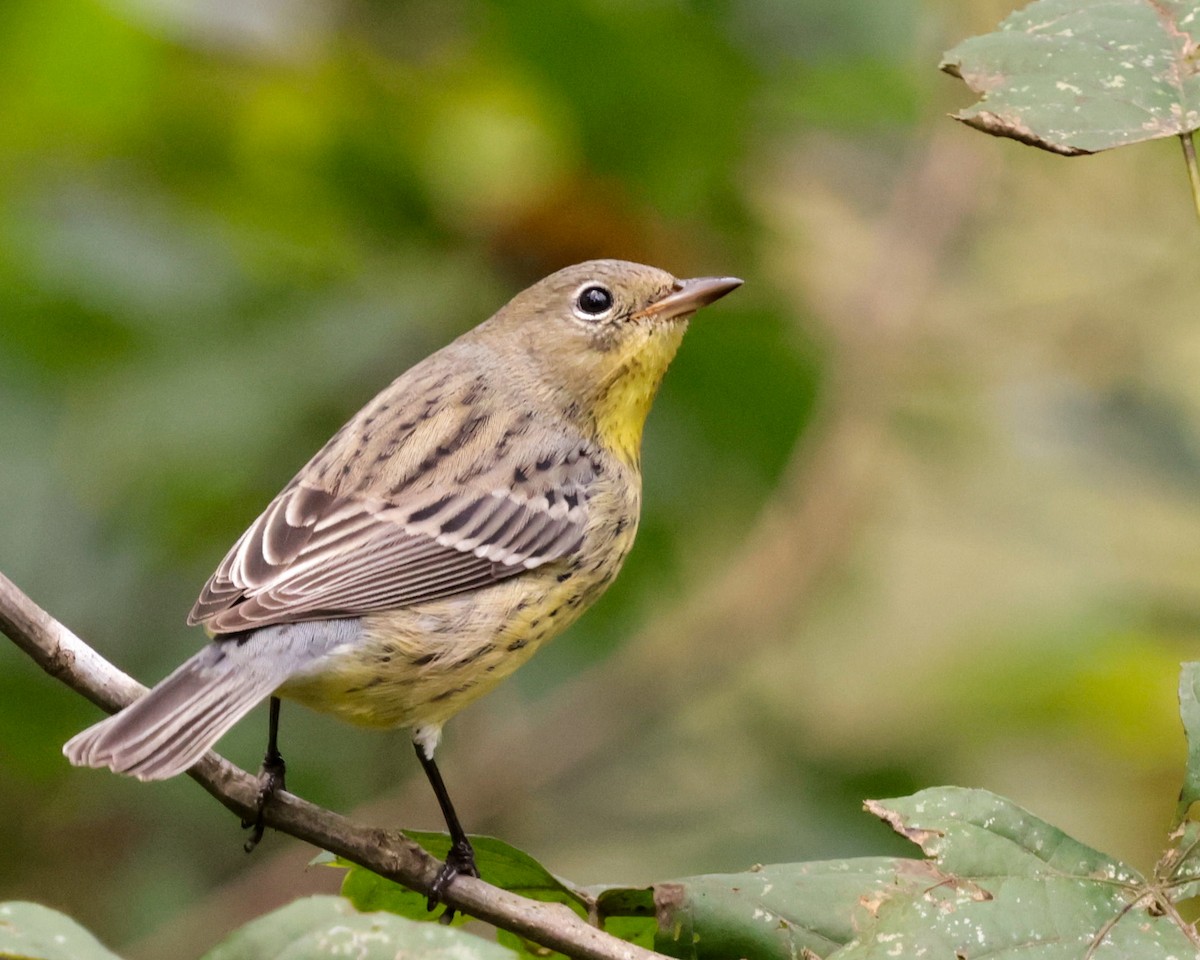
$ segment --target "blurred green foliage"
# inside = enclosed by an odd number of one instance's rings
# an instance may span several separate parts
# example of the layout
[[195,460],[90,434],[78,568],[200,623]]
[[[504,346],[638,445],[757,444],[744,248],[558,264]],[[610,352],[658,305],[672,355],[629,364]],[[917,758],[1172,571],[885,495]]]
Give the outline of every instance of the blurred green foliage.
[[[614,590],[573,631],[448,729],[444,768],[451,786],[477,771],[461,795],[470,829],[500,835],[581,884],[742,870],[750,863],[902,851],[858,804],[946,780],[1003,792],[1084,840],[1133,859],[1157,845],[1178,768],[1173,664],[1195,650],[1200,523],[1193,463],[1200,417],[1192,267],[1182,174],[1150,150],[1069,168],[949,127],[954,86],[934,71],[941,48],[997,22],[1009,6],[912,0],[562,0],[549,5],[500,0],[260,0],[235,5],[165,0],[5,0],[0,22],[0,569],[111,659],[146,682],[159,678],[203,640],[182,618],[225,549],[318,445],[389,379],[553,269],[594,255],[646,260],[680,275],[734,273],[746,288],[694,325],[652,415],[645,444],[646,508],[638,544]],[[234,822],[186,781],[147,786],[66,766],[58,747],[97,712],[0,644],[0,899],[35,899],[63,909],[129,956],[198,956],[226,930],[296,891],[331,890],[324,871],[283,870],[246,890],[284,840],[245,860]],[[292,789],[343,811],[385,794],[370,818],[391,825],[437,826],[436,810],[396,802],[394,788],[413,772],[403,735],[372,736],[290,709],[282,733]],[[631,711],[615,683],[639,679],[637,735],[614,739],[591,713],[571,764],[540,743],[538,712],[556,693],[608,669],[613,724]],[[261,756],[262,724],[248,720],[221,747],[245,767]],[[530,728],[498,757],[471,754],[473,743],[527,715]],[[1131,833],[1127,809],[1161,797],[1164,816]],[[706,607],[744,589],[734,627]],[[526,786],[512,779],[542,758],[559,772]],[[830,428],[844,409],[864,419],[841,434]],[[858,469],[820,481],[826,458]],[[943,237],[926,225],[956,208]],[[823,455],[828,434],[852,441]]]

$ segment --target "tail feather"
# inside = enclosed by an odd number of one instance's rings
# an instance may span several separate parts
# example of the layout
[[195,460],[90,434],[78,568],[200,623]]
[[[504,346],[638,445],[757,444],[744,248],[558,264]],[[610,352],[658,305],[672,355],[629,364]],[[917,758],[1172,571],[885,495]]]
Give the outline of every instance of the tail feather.
[[63,748],[64,755],[76,766],[104,767],[145,780],[166,779],[188,770],[243,716],[295,674],[321,667],[321,661],[330,651],[358,641],[361,633],[360,620],[350,618],[268,626],[238,638],[213,641],[129,707],[74,736]]
[[257,704],[295,673],[310,669],[331,650],[359,636],[359,620],[348,619],[268,626],[237,639],[213,641],[143,697],[69,740],[61,751],[78,767],[104,767],[145,780],[165,780],[193,766],[218,739]]
[[165,779],[189,769],[233,725],[285,680],[289,670],[245,670],[246,664],[226,656],[221,643],[214,643],[199,652],[144,696],[125,709],[78,734],[63,747],[64,754],[74,765],[107,768],[145,780]]

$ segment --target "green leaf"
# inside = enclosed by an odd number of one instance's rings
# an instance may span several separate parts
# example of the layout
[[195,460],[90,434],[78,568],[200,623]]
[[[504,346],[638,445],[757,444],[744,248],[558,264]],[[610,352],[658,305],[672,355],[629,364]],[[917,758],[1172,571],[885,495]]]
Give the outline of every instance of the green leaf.
[[1188,823],[1176,832],[1151,881],[1122,862],[1082,844],[1008,800],[978,789],[936,788],[902,799],[868,802],[868,808],[921,847],[931,860],[872,858],[760,867],[743,874],[692,877],[642,888],[614,887],[588,889],[607,930],[671,955],[692,960],[743,957],[767,960],[803,957],[849,960],[932,957],[1002,960],[1163,960],[1200,955],[1200,941],[1173,905],[1200,892],[1200,824]]
[[1186,889],[1148,883],[1137,871],[1074,840],[1009,801],[982,790],[934,788],[903,799],[869,802],[867,807],[932,856],[939,880],[915,891],[899,889],[878,903],[873,922],[862,928],[856,940],[832,955],[837,960],[863,960],[880,957],[969,957],[986,954],[990,958],[1036,957],[1040,960],[1146,960],[1197,955],[1198,943],[1170,904]]
[[417,923],[386,913],[358,913],[343,897],[315,896],[302,899],[253,921],[238,930],[204,956],[203,960],[257,960],[270,957],[276,960],[306,960],[323,957],[352,957],[356,960],[394,960],[398,956],[419,957],[423,960],[512,960],[511,951],[473,935],[442,926]]
[[496,928],[497,943],[511,950],[524,960],[548,960],[552,958],[556,960],[565,960],[564,955],[505,930]]
[[0,904],[0,957],[27,960],[120,960],[117,956],[102,945],[92,934],[66,915],[35,903],[14,901]]
[[[363,912],[382,911],[416,921],[436,920],[440,912],[428,910],[426,896],[380,876],[367,869],[347,861],[338,861],[337,865],[347,868],[340,893],[353,904],[355,908]],[[459,913],[452,921],[457,924],[465,923],[465,918]]]
[[1179,686],[1180,711],[1188,744],[1188,754],[1183,785],[1181,789],[1174,822],[1176,828],[1182,822],[1191,806],[1200,796],[1200,663],[1190,662],[1182,665]]
[[983,790],[954,787],[941,787],[924,790],[910,797],[867,802],[866,808],[890,824],[897,832],[921,846],[943,869],[967,876],[1057,876],[1102,877],[1109,883],[1136,883],[1142,879],[1136,870],[1079,842],[1005,798]]
[[[566,903],[581,915],[586,915],[586,905],[584,899],[552,875],[532,857],[500,840],[483,836],[471,836],[481,877],[493,885],[528,898],[541,901]],[[435,920],[437,915],[427,910],[425,895],[417,893],[348,861],[338,861],[338,865],[346,867],[347,871],[341,891],[359,910],[382,910],[415,920]],[[444,859],[450,848],[450,839],[446,833],[404,831],[406,836],[419,844],[432,855]],[[455,922],[464,922],[460,915]]]
[[983,99],[954,117],[992,135],[1009,137],[1063,155],[1090,153],[1131,143],[1190,132],[1200,127],[1200,77],[1196,72],[1195,50],[1200,34],[1200,4],[1178,0],[1038,0],[1007,18],[996,32],[962,42],[944,55],[940,68],[964,80]]
[[656,886],[631,888],[605,885],[588,888],[585,892],[595,901],[595,911],[606,931],[625,940],[653,950],[659,930],[656,905]]
[[859,927],[870,923],[872,911],[879,902],[902,889],[913,895],[939,881],[925,862],[890,858],[862,858],[858,859],[764,866],[745,873],[692,877],[641,888],[609,888],[596,891],[598,908],[608,931],[647,945],[645,933],[654,930],[653,948],[673,956],[695,958],[748,957],[787,960],[809,953],[822,957],[853,939]]
[[616,916],[604,918],[603,929],[607,932],[620,939],[651,950],[655,949],[655,945],[657,934],[657,923],[654,917],[629,917]]

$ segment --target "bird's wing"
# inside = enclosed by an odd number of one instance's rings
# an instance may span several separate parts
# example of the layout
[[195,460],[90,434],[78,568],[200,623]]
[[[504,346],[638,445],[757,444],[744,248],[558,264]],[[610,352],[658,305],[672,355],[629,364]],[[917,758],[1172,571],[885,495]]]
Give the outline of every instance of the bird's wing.
[[[410,386],[408,374],[361,411],[288,486],[238,540],[204,588],[188,619],[222,635],[267,625],[326,617],[348,617],[427,601],[493,583],[578,550],[586,525],[589,487],[603,469],[588,446],[530,430],[531,414],[510,409],[491,418],[440,416],[453,408],[444,393],[399,395]],[[381,412],[398,403],[419,412],[389,428],[378,427]],[[348,464],[357,458],[366,465],[355,485]],[[386,482],[371,472],[378,468],[388,472]]]
[[493,583],[575,551],[583,538],[587,492],[571,483],[547,496],[526,498],[518,488],[483,493],[460,491],[439,495],[431,490],[421,503],[397,503],[338,496],[297,482],[278,496],[235,545],[204,588],[189,617],[189,623],[205,623],[214,633],[231,633],[279,623],[334,616],[352,616],[419,603]]

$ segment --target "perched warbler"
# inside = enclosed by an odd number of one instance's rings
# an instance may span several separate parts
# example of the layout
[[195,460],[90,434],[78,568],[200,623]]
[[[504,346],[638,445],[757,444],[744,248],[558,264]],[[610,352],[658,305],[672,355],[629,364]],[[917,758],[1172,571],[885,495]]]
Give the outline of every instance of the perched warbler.
[[107,768],[148,781],[170,777],[187,770],[237,721],[266,696],[271,698],[270,732],[255,843],[262,833],[262,806],[283,782],[284,765],[276,744],[280,696],[370,728],[407,727],[447,822],[454,846],[433,888],[434,901],[458,872],[476,875],[473,854],[433,759],[444,722],[520,666],[542,643],[566,629],[612,582],[634,540],[641,500],[640,445],[645,417],[693,312],[741,285],[734,277],[678,280],[662,270],[623,261],[597,260],[562,269],[521,293],[489,319],[407,371],[369,402],[310,460],[238,540],[203,589],[187,621],[205,626],[214,639],[138,701],[69,740],[63,751],[72,764]]

